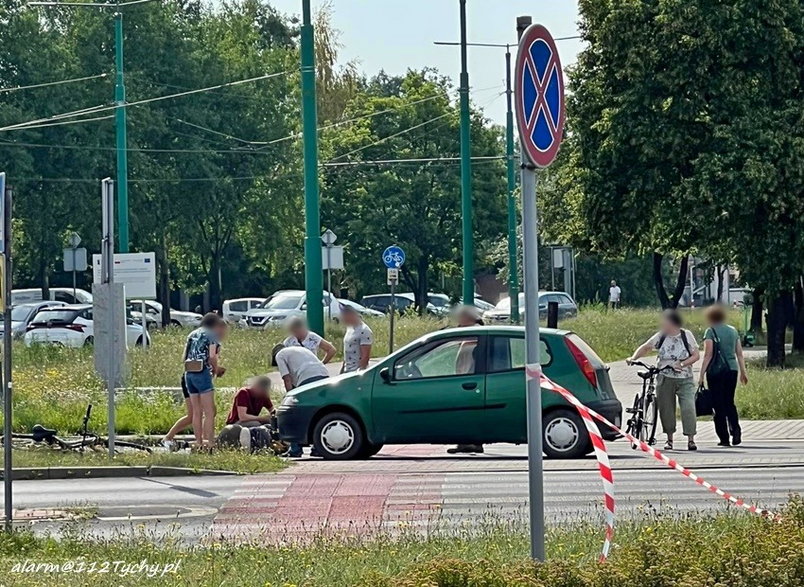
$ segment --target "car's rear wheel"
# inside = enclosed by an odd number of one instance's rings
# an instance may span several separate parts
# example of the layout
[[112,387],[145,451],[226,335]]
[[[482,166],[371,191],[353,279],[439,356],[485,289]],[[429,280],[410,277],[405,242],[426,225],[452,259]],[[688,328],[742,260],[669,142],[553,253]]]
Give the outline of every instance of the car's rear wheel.
[[94,343],[94,337],[92,336],[88,336],[84,341],[84,346],[92,346]]
[[588,434],[580,417],[577,413],[568,410],[560,409],[551,412],[543,417],[543,450],[547,457],[561,459],[581,458],[589,452],[591,443]]
[[316,423],[313,435],[313,444],[318,454],[327,460],[347,460],[358,458],[365,449],[364,435],[359,421],[352,415],[342,412],[334,412],[325,415]]

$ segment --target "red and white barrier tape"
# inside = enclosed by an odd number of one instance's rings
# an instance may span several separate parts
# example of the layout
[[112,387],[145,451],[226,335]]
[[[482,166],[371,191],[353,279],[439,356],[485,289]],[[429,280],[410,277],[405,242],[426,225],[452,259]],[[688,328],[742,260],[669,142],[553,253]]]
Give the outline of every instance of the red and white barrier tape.
[[[526,370],[527,379],[539,378],[541,388],[550,390],[558,393],[578,410],[590,434],[595,451],[604,486],[604,496],[606,508],[606,535],[601,560],[605,560],[608,554],[613,533],[614,500],[613,495],[613,479],[605,446],[594,422],[590,423],[595,429],[595,433],[591,432],[587,418],[592,418],[604,424],[624,437],[630,442],[669,467],[731,503],[752,513],[766,517],[776,516],[775,512],[760,508],[730,494],[713,485],[672,459],[640,440],[622,430],[603,416],[583,404],[570,392],[545,376],[541,371],[538,365],[527,365]],[[595,438],[599,438],[602,448],[598,449]],[[608,469],[606,474],[603,462]],[[606,488],[610,484],[610,493]],[[602,453],[604,461],[601,460]]]
[[[592,417],[588,408],[576,400],[573,404],[578,410],[589,434],[594,450],[603,487],[606,529],[604,543],[600,559],[602,561],[607,559],[614,534],[614,522],[615,506],[613,474],[605,444],[599,430]],[[540,386],[545,389],[550,389],[558,392],[557,386],[543,374],[539,365],[530,364],[526,368],[526,378],[540,380]]]

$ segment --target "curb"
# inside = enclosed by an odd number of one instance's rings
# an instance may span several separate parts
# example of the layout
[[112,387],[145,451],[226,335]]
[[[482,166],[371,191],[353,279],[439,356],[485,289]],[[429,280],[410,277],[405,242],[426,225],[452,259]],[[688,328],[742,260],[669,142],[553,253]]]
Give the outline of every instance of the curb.
[[[159,466],[98,466],[96,467],[26,467],[13,469],[12,480],[57,480],[81,478],[115,478],[138,477],[164,477],[237,475],[238,473],[228,471]],[[0,471],[0,479],[4,478]]]

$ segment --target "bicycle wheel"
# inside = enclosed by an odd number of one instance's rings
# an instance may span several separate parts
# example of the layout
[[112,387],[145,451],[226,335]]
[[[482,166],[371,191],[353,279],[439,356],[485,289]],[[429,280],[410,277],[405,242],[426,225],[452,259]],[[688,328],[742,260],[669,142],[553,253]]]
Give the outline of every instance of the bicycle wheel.
[[[627,411],[632,414],[627,423],[626,432],[636,438],[641,439],[641,435],[643,426],[642,403],[640,393],[635,396],[633,407]],[[632,448],[638,448],[637,444],[632,443]]]
[[[119,452],[119,449],[132,449],[148,453],[152,453],[152,449],[144,445],[126,441],[115,440],[115,450]],[[108,439],[103,439],[104,445],[108,450]]]
[[647,395],[645,403],[645,408],[643,412],[643,423],[641,433],[639,437],[641,440],[649,445],[655,444],[655,436],[658,418],[658,408],[655,396],[653,395]]

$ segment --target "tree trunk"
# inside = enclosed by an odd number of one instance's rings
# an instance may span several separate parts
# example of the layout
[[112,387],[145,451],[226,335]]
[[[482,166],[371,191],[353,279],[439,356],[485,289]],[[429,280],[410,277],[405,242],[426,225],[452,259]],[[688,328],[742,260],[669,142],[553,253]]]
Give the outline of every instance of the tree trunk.
[[792,353],[804,353],[804,278],[800,275],[794,290],[794,298],[795,312],[793,326]]
[[49,300],[49,278],[50,272],[46,261],[43,254],[42,256],[41,254],[39,262],[39,274],[41,287],[42,297],[43,300]]
[[427,310],[427,305],[429,301],[427,294],[429,286],[428,275],[429,260],[426,255],[422,255],[418,261],[417,265],[418,281],[418,286],[414,293],[418,314],[421,316],[426,314]]
[[785,363],[785,340],[786,330],[791,321],[791,315],[792,297],[790,291],[782,291],[770,302],[767,317],[767,367],[784,367]]
[[654,286],[662,309],[666,309],[670,307],[670,302],[664,284],[662,270],[663,254],[654,251],[653,256],[653,276]]
[[222,275],[221,258],[222,256],[218,251],[212,255],[210,266],[210,271],[208,275],[209,285],[209,307],[206,311],[213,311],[221,308],[222,304]]
[[726,270],[726,268],[718,264],[715,269],[718,281],[715,302],[720,304],[722,301],[724,285],[724,277]]
[[[683,294],[687,282],[689,263],[689,256],[682,257],[678,275],[672,298],[671,306],[673,309],[677,308]],[[693,304],[693,293],[691,287],[690,298],[690,308]]]
[[167,258],[166,243],[166,239],[163,234],[160,244],[156,252],[160,272],[159,279],[159,286],[158,297],[159,301],[162,305],[161,319],[161,323],[164,328],[171,324],[170,309],[169,264]]
[[752,311],[750,325],[751,330],[756,334],[761,333],[763,329],[763,314],[764,304],[763,302],[764,288],[755,288],[752,293]]

